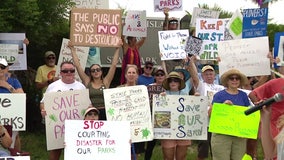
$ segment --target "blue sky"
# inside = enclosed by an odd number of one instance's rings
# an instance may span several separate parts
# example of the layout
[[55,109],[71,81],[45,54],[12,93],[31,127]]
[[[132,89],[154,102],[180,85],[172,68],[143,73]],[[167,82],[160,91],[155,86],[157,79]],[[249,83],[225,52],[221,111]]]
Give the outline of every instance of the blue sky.
[[[208,7],[213,7],[215,3],[216,4],[222,8],[223,10],[233,12],[240,8],[244,9],[251,8],[258,8],[257,4],[252,3],[251,0],[183,0],[183,9],[184,11],[180,11],[170,12],[170,16],[179,17],[177,18],[182,18],[185,14],[185,10],[190,12],[191,14],[192,12],[194,7],[198,7],[198,4],[206,4],[210,6]],[[128,10],[146,10],[147,14],[147,17],[164,17],[163,13],[161,12],[156,12],[152,11],[154,10],[153,0],[109,0],[109,5],[111,9],[117,8],[117,4],[119,4],[124,8]],[[284,20],[283,15],[278,13],[282,13],[284,2],[283,0],[278,0],[278,2],[275,2],[269,6],[269,18],[273,18],[273,22],[279,24],[284,24]]]

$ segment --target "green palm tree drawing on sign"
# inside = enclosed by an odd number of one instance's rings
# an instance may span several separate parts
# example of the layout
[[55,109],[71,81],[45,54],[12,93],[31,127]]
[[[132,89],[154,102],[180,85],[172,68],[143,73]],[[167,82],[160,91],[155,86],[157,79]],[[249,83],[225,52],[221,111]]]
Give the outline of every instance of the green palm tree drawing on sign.
[[54,114],[50,114],[52,115],[49,115],[49,119],[52,120],[49,122],[49,126],[52,121],[56,122],[57,122],[57,118]]
[[114,114],[114,109],[113,108],[109,108],[111,109],[107,109],[109,110],[107,111],[110,116],[113,116]]

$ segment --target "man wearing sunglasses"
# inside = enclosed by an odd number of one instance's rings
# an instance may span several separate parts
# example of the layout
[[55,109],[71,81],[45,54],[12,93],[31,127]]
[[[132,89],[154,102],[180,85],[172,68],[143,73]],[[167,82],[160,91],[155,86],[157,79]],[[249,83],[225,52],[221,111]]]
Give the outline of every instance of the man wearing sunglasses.
[[[60,73],[61,79],[58,80],[50,84],[47,88],[45,93],[58,92],[68,91],[73,90],[79,90],[86,89],[86,87],[80,82],[75,80],[75,67],[73,63],[68,61],[64,61],[66,62],[62,62],[60,66]],[[63,149],[56,149],[54,150],[50,150],[49,156],[49,160],[59,160],[62,150]],[[44,106],[44,96],[43,99],[42,98],[40,108],[41,110],[41,114],[43,118],[46,116],[46,112]]]

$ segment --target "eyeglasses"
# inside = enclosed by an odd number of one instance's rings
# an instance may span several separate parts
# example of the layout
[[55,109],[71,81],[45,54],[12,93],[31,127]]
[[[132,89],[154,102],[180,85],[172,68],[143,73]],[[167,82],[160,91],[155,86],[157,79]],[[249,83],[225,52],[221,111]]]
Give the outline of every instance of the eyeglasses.
[[45,58],[49,60],[54,60],[56,58],[52,56],[50,57]]
[[147,69],[151,69],[150,70],[154,67],[148,66],[144,67]]
[[159,73],[155,74],[155,76],[162,76],[166,75],[162,73]]
[[69,70],[61,70],[62,73],[75,73],[75,69],[71,69]]
[[174,21],[169,21],[169,24],[178,24],[178,21],[172,20]]
[[97,68],[89,70],[93,73],[97,72],[101,72],[101,68]]
[[176,78],[170,78],[169,81],[169,83],[174,82],[180,82],[180,79]]
[[236,76],[232,77],[229,77],[229,80],[233,81],[234,80],[240,80],[240,77],[234,77]]
[[7,68],[7,66],[1,65],[0,66],[1,70],[3,70]]
[[97,116],[98,115],[97,112],[88,112],[87,115],[90,116]]

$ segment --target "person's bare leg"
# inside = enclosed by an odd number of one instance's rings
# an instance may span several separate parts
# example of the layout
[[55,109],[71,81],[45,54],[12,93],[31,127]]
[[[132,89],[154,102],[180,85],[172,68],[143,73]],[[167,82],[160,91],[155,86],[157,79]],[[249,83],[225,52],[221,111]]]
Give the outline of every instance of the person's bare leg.
[[176,149],[176,154],[175,152],[176,158],[176,160],[186,160],[187,150],[188,147],[186,146],[177,146]]
[[164,160],[174,160],[175,150],[174,146],[173,148],[164,148],[162,149],[163,153]]
[[61,153],[62,149],[57,149],[55,150],[51,150],[49,154],[49,160],[59,160]]

